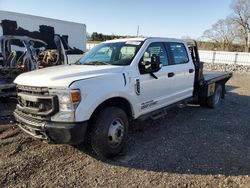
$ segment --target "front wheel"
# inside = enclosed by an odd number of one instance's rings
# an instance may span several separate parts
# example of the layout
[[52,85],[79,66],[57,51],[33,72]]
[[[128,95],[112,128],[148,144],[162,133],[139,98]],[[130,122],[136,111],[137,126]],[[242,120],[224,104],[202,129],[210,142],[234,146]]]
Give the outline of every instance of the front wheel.
[[127,115],[122,109],[115,107],[107,107],[97,115],[97,117],[93,126],[91,137],[91,144],[93,149],[97,154],[97,155],[101,157],[106,158],[112,157],[118,154],[122,149],[125,143],[127,137],[128,131],[128,119]]
[[216,85],[215,91],[213,95],[208,98],[207,103],[208,107],[212,108],[216,108],[219,104],[221,99],[222,93],[222,88],[221,84],[217,84],[219,85]]

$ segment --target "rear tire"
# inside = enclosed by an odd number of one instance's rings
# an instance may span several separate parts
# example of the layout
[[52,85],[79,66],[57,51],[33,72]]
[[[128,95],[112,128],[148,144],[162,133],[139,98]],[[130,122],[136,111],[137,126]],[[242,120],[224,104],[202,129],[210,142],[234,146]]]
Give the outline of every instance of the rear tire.
[[96,153],[96,154],[102,158],[109,158],[114,156],[118,154],[123,149],[128,133],[128,126],[129,126],[127,114],[121,109],[116,107],[107,107],[98,114],[93,126],[91,137],[91,144],[93,149]]
[[216,108],[219,104],[221,99],[222,93],[222,88],[221,84],[217,84],[215,90],[214,94],[207,99],[207,103],[208,107],[212,108]]

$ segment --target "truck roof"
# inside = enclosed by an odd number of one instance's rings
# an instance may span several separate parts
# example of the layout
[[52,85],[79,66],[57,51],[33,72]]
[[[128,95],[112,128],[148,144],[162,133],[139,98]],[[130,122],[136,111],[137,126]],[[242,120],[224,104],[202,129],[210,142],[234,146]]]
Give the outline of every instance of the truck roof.
[[181,42],[185,42],[184,40],[172,38],[156,37],[140,37],[138,38],[130,38],[116,39],[105,41],[104,43],[116,42],[120,42],[135,41],[145,41],[151,39],[151,40],[166,41]]

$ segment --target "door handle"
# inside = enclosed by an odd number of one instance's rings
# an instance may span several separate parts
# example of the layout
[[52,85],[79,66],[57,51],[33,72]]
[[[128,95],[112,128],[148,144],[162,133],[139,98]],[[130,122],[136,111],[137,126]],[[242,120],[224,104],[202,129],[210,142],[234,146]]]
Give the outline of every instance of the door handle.
[[194,71],[194,69],[189,69],[189,73],[193,73]]
[[174,72],[170,72],[169,74],[168,72],[168,77],[172,77],[176,74]]

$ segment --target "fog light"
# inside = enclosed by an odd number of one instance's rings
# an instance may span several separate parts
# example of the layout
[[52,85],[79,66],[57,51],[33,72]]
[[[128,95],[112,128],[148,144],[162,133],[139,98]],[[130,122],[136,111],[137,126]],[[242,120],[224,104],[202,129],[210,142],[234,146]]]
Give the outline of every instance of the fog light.
[[74,114],[74,112],[72,111],[61,111],[59,112],[52,117],[51,120],[54,121],[69,122],[73,122],[75,117]]

